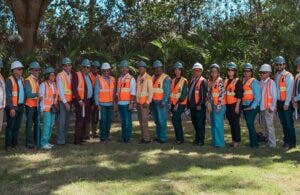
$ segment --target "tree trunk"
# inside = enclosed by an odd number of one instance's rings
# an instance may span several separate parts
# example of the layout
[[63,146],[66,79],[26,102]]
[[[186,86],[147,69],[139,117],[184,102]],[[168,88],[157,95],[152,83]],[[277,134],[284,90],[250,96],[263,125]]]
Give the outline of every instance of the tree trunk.
[[35,45],[37,37],[37,32],[39,25],[39,24],[44,13],[51,0],[7,0],[10,5],[15,18],[15,20],[17,24],[18,31],[23,40],[23,41],[19,43],[18,47],[18,51],[19,55],[24,56],[31,52],[33,49]]

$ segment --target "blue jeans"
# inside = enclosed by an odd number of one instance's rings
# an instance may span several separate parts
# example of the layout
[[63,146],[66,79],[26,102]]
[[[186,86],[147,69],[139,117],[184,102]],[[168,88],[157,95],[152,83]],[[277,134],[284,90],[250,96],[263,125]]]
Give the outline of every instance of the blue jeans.
[[41,141],[41,145],[42,147],[48,144],[49,144],[50,136],[51,138],[52,129],[54,125],[55,117],[55,113],[54,113],[50,111],[48,112],[43,112],[43,128]]
[[132,133],[132,124],[131,111],[129,109],[129,105],[118,105],[118,107],[119,113],[121,117],[122,133],[122,139],[124,142],[128,142],[130,140]]
[[113,107],[111,106],[101,106],[101,117],[99,125],[100,132],[100,136],[99,136],[101,141],[104,141],[108,139],[110,134],[110,130],[112,121],[112,115]]
[[162,107],[161,106],[161,101],[157,102],[152,102],[152,111],[154,119],[154,121],[156,125],[156,134],[158,139],[162,142],[166,142],[167,138],[166,132],[167,122],[167,113],[166,106]]
[[[61,145],[66,143],[67,138],[67,134],[69,126],[70,116],[71,116],[71,112],[72,106],[71,108],[68,112],[63,102],[59,102],[59,125],[57,139],[57,144]],[[71,107],[71,103],[69,101],[69,103]]]
[[214,105],[212,105],[212,111],[210,116],[211,118],[211,129],[212,141],[212,145],[216,147],[223,147],[225,146],[224,135],[224,117],[226,110],[226,106],[224,105],[222,105],[220,110],[217,113],[217,107]]
[[[251,147],[255,148],[259,146],[259,144],[258,140],[254,123],[255,119],[256,116],[259,111],[259,107],[255,108],[257,109],[247,110],[243,110],[244,118],[245,116],[246,123],[249,133],[250,147]],[[249,107],[247,106],[243,106],[243,109]]]

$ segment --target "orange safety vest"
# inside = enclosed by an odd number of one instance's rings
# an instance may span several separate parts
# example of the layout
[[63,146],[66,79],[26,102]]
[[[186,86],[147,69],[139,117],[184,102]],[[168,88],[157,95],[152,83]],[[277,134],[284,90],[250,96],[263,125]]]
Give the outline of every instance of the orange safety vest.
[[70,83],[67,77],[67,73],[64,71],[60,72],[58,75],[60,78],[63,85],[64,95],[67,102],[73,101],[72,100],[72,96],[71,81]]
[[45,93],[43,99],[43,103],[44,107],[43,111],[45,112],[49,112],[52,106],[53,105],[57,104],[58,97],[58,93],[57,88],[55,84],[53,84],[54,92],[54,94],[48,82],[44,82],[45,88]]
[[[175,77],[172,81],[171,87],[170,102],[172,105],[176,105],[182,93],[183,87],[186,82],[187,84],[187,79],[183,77],[182,76],[176,85],[175,86],[175,82],[176,78]],[[186,105],[187,103],[187,98],[186,96],[185,100],[180,103],[182,105]]]
[[236,78],[234,79],[228,84],[229,79],[226,79],[224,83],[224,84],[226,88],[226,92],[225,97],[227,105],[228,104],[233,104],[237,102],[237,98],[235,96],[235,88],[236,84],[239,79],[240,78]]
[[93,88],[95,85],[96,80],[98,76],[98,75],[99,74],[95,75],[91,72],[90,71],[89,76],[91,80]]
[[243,96],[242,101],[251,101],[255,98],[254,97],[253,91],[251,87],[251,83],[255,80],[255,78],[251,78],[247,80],[243,85]]
[[288,75],[290,74],[292,74],[287,71],[285,71],[285,72],[282,76],[281,74],[281,78],[279,80],[279,89],[280,101],[285,101],[286,99],[286,84],[285,80]]
[[137,80],[137,86],[136,99],[137,103],[141,104],[145,104],[147,101],[149,93],[148,92],[148,82],[150,81],[152,82],[151,76],[149,74],[145,73],[144,78],[143,78],[139,76],[139,78]]
[[19,94],[18,90],[18,86],[17,82],[16,82],[14,77],[12,76],[9,77],[9,78],[12,84],[12,98],[11,96],[12,105],[16,107],[17,105],[18,107],[18,92]]
[[[271,79],[269,79],[266,84],[266,87],[264,95],[263,93],[264,97],[264,107],[267,111],[269,109],[273,101],[273,98],[271,96],[271,90],[270,92],[271,84]],[[264,81],[261,81],[261,89],[262,87],[262,82]]]
[[129,101],[131,100],[130,85],[131,79],[133,78],[129,73],[127,74],[122,78],[121,76],[118,80],[117,87],[118,102],[119,101]]
[[[215,86],[212,86],[211,88],[211,92],[214,105],[218,105],[220,92],[220,83],[222,80],[223,79],[219,78],[215,81],[211,83]],[[225,96],[222,100],[221,104],[224,105],[226,104],[225,98]]]
[[169,78],[169,76],[163,73],[164,74],[161,74],[155,81],[155,76],[152,76],[153,86],[153,100],[159,101],[163,99],[164,95],[164,91],[163,86],[164,81],[168,76]]
[[[39,85],[38,80],[33,77],[33,75],[28,76],[25,80],[28,81],[29,81],[30,88],[32,93],[38,93],[39,89]],[[33,107],[37,107],[38,101],[38,97],[33,97],[35,98],[26,98],[25,103],[26,106]]]
[[114,77],[110,76],[109,78],[110,80],[109,84],[103,77],[104,76],[99,76],[98,78],[99,84],[98,101],[102,103],[108,103],[113,102],[114,95],[115,81]]
[[[194,87],[195,89],[194,93],[195,99],[195,104],[198,104],[200,100],[199,93],[200,95],[200,89],[202,81],[206,80],[201,76],[198,80]],[[193,81],[192,79],[191,84]]]
[[76,72],[77,77],[78,81],[77,91],[81,101],[82,100],[84,99],[85,85],[85,81],[83,75],[79,70],[78,72]]

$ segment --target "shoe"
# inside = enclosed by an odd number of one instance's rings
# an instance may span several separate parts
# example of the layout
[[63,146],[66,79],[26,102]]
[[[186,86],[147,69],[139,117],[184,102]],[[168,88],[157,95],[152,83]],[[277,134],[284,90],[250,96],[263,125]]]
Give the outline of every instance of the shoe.
[[96,135],[92,135],[92,138],[98,138],[100,136]]
[[40,148],[46,150],[48,150],[52,148],[48,145],[45,145]]
[[157,138],[156,137],[154,141],[157,141],[155,142],[162,144],[166,142],[164,141],[163,141]]
[[283,148],[288,149],[290,147],[288,143],[284,143],[282,146]]
[[175,144],[179,145],[183,144],[183,141],[181,141],[175,140]]
[[54,145],[49,143],[48,144],[50,147],[54,147]]
[[152,142],[153,141],[149,140],[141,139],[139,143],[142,144],[148,144]]
[[5,146],[5,149],[7,152],[14,151],[13,147],[9,146]]
[[296,145],[289,145],[288,150],[292,149],[296,147]]
[[34,149],[36,147],[33,145],[27,145],[26,148],[29,149]]

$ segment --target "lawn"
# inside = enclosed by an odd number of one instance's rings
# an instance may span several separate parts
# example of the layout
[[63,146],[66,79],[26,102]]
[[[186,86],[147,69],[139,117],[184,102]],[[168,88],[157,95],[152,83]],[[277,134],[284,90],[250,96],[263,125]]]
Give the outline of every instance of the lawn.
[[[278,145],[277,149],[270,149],[263,145],[258,149],[252,149],[247,146],[248,140],[247,131],[242,121],[243,141],[241,148],[214,148],[209,145],[210,141],[209,126],[207,130],[206,146],[201,147],[192,145],[193,129],[190,121],[184,122],[186,143],[182,145],[174,145],[174,136],[171,124],[168,123],[169,142],[163,145],[156,143],[145,145],[138,144],[139,136],[138,123],[134,121],[134,131],[132,143],[124,144],[117,142],[120,134],[119,124],[114,124],[112,128],[112,142],[103,145],[94,139],[82,146],[76,146],[71,144],[48,151],[27,150],[23,147],[24,143],[23,132],[20,138],[20,148],[15,152],[6,152],[1,149],[0,154],[0,194],[137,194],[260,194],[300,194],[300,147],[287,151],[280,147],[280,142],[282,135],[280,126],[276,124]],[[226,136],[226,143],[230,142],[230,135],[227,122],[225,126]],[[3,149],[4,134],[2,130],[0,144]],[[297,121],[297,130],[298,138],[300,137],[299,128],[299,121]],[[72,142],[73,134],[69,131],[69,142]],[[154,124],[151,123],[152,136],[154,132]]]

